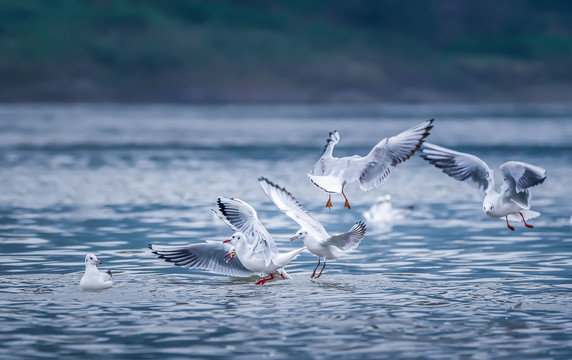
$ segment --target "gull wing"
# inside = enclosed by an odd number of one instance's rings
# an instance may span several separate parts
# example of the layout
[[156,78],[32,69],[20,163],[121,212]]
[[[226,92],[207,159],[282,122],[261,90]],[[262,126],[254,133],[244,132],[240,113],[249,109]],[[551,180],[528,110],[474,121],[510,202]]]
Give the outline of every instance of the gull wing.
[[242,277],[246,277],[256,274],[244,267],[240,260],[236,257],[227,264],[225,257],[226,253],[231,249],[230,245],[219,242],[207,242],[183,246],[174,246],[156,245],[150,244],[149,247],[154,254],[168,262],[173,263],[178,266],[194,269],[202,269],[207,270],[224,275]]
[[513,185],[517,193],[529,188],[540,184],[544,182],[546,178],[546,170],[540,167],[522,162],[510,161],[503,164],[499,167],[504,177],[505,181]]
[[251,246],[249,254],[259,253],[261,252],[265,254],[266,267],[270,264],[274,254],[279,253],[274,240],[258,219],[257,214],[253,207],[240,199],[232,198],[219,197],[217,201],[218,209],[218,215],[221,215],[227,224],[230,224],[234,231],[241,231],[246,237],[247,242]]
[[111,270],[107,270],[106,272],[101,275],[103,275],[102,277],[104,282],[112,282],[112,274]]
[[337,130],[333,131],[335,132],[330,132],[327,140],[326,145],[320,158],[314,166],[311,175],[315,175],[320,176],[329,174],[331,170],[330,168],[332,164],[333,157],[332,155],[334,147],[340,140],[340,136]]
[[324,239],[329,237],[329,235],[321,223],[309,214],[307,212],[297,200],[284,188],[261,176],[258,180],[263,190],[266,194],[282,212],[291,218],[307,231],[312,232],[317,239]]
[[361,241],[364,237],[366,232],[366,227],[364,222],[360,221],[355,224],[348,232],[331,236],[331,238],[324,243],[328,245],[333,245],[344,251],[355,250]]
[[494,182],[493,171],[488,167],[486,163],[479,158],[473,155],[452,150],[426,142],[422,151],[421,157],[433,165],[440,169],[446,174],[460,181],[465,181],[485,192],[494,187]]
[[392,137],[382,139],[370,152],[366,157],[360,158],[350,159],[348,165],[347,175],[343,178],[349,182],[359,179],[361,190],[366,191],[370,190],[376,187],[386,180],[390,173],[392,168],[405,161],[411,157],[420,147],[424,140],[429,134],[433,126],[432,123],[435,119],[430,119],[419,124]]
[[510,161],[501,165],[499,169],[501,170],[504,180],[502,187],[501,192],[505,198],[517,204],[524,209],[529,209],[531,195],[529,188],[543,183],[546,178],[546,170],[537,166],[521,162]]

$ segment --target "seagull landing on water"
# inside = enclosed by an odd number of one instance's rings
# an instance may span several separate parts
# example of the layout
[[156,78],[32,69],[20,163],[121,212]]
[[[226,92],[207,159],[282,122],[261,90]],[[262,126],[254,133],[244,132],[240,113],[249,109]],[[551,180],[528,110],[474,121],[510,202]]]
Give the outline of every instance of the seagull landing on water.
[[[311,276],[317,278],[321,276],[326,264],[326,260],[336,259],[350,251],[355,250],[365,235],[366,229],[365,224],[361,221],[356,223],[348,232],[340,234],[329,235],[321,223],[309,214],[306,211],[298,201],[285,189],[263,177],[258,179],[260,184],[264,191],[280,210],[299,224],[301,228],[290,240],[301,238],[307,249],[319,258],[318,263]],[[320,272],[316,277],[316,272],[320,264],[320,258],[324,258],[324,263]]]
[[333,156],[334,146],[341,140],[338,131],[331,132],[322,155],[312,170],[308,175],[312,183],[317,187],[330,195],[326,207],[331,209],[331,193],[341,193],[345,199],[345,207],[351,208],[344,191],[344,186],[348,183],[359,181],[361,191],[368,191],[383,183],[388,177],[392,168],[410,158],[420,147],[432,128],[433,118],[411,128],[395,136],[382,139],[370,152],[367,156],[363,157],[356,155],[348,157],[338,158]]
[[522,221],[527,228],[534,228],[525,221],[537,217],[540,213],[530,210],[530,202],[531,194],[529,188],[543,183],[546,178],[546,170],[537,166],[521,162],[511,161],[502,164],[499,168],[502,173],[504,180],[499,190],[495,185],[493,172],[484,161],[473,155],[455,151],[429,143],[425,143],[421,156],[446,174],[457,180],[465,181],[477,187],[484,193],[483,210],[487,215],[496,218],[505,217],[508,228],[514,232],[514,227],[509,224],[509,220],[514,221]]
[[[256,211],[247,203],[239,199],[219,197],[217,201],[218,209],[213,211],[235,232],[230,239],[225,240],[224,244],[230,244],[232,247],[226,255],[228,263],[236,256],[243,266],[253,272],[261,274],[263,278],[255,284],[259,285],[263,285],[266,281],[274,279],[273,273],[277,272],[284,279],[291,278],[283,268],[307,248],[303,247],[286,253],[280,253],[277,248],[274,240],[263,225],[259,222]],[[268,279],[264,275],[269,275]]]
[[101,290],[106,289],[111,287],[113,283],[112,280],[112,274],[110,270],[104,273],[99,271],[96,264],[101,264],[101,263],[94,254],[87,254],[85,258],[85,272],[79,284],[82,289],[90,291]]

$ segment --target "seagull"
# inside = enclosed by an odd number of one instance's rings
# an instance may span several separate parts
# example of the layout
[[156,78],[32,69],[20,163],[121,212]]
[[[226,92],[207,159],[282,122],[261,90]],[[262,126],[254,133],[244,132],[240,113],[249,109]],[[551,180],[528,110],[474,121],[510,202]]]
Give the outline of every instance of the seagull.
[[404,218],[412,212],[413,206],[409,206],[405,208],[393,208],[391,201],[391,195],[387,194],[382,197],[376,198],[376,203],[371,206],[369,210],[365,211],[363,214],[366,220],[371,223],[376,224],[374,223],[389,224],[395,221],[400,220]]
[[232,246],[219,241],[205,241],[207,242],[180,246],[172,246],[148,244],[153,253],[168,262],[173,263],[177,266],[185,267],[191,269],[202,269],[224,275],[238,277],[249,277],[257,274],[248,269],[238,260],[231,263],[225,261],[226,254],[231,251]]
[[477,187],[484,193],[483,210],[487,215],[496,218],[505,217],[508,228],[514,232],[514,227],[509,224],[509,220],[514,221],[522,221],[527,228],[534,228],[525,221],[537,217],[540,213],[530,210],[530,202],[531,194],[529,188],[543,183],[546,178],[546,170],[540,167],[522,162],[512,161],[505,162],[499,168],[503,176],[503,182],[499,190],[495,183],[494,174],[484,161],[473,155],[455,151],[429,143],[425,143],[421,156],[446,174],[457,180],[465,181]]
[[[321,223],[309,214],[297,200],[284,188],[261,176],[258,180],[262,188],[267,195],[281,211],[299,224],[301,228],[290,240],[302,239],[307,249],[318,257],[318,263],[310,278],[320,278],[328,260],[338,258],[350,251],[355,250],[365,235],[366,229],[365,224],[361,221],[356,223],[348,232],[340,234],[329,235]],[[316,277],[316,272],[320,264],[321,258],[324,258],[323,266],[319,274]]]
[[103,264],[97,258],[94,254],[87,254],[85,258],[85,272],[79,284],[82,289],[90,291],[107,289],[111,287],[113,283],[112,280],[112,274],[110,270],[104,273],[100,272],[95,264]]
[[330,195],[326,205],[327,209],[332,207],[331,198],[331,193],[341,193],[345,199],[344,207],[351,208],[344,192],[344,186],[348,183],[359,181],[361,191],[369,191],[383,183],[388,177],[392,168],[407,160],[419,149],[425,138],[429,135],[434,119],[429,119],[395,136],[383,139],[364,157],[356,155],[348,157],[337,158],[332,155],[335,146],[341,140],[338,131],[331,132],[321,157],[308,175],[312,183],[317,187]]
[[[252,272],[261,274],[263,278],[254,284],[259,285],[263,285],[266,281],[274,279],[273,273],[277,272],[284,279],[291,278],[283,268],[301,253],[306,247],[299,248],[285,253],[280,253],[277,248],[274,240],[263,225],[259,221],[255,209],[247,203],[239,199],[231,198],[219,197],[217,201],[218,209],[213,211],[236,232],[230,238],[224,241],[225,244],[230,244],[232,247],[226,255],[228,263],[236,256],[243,266]],[[269,275],[268,279],[265,275]]]

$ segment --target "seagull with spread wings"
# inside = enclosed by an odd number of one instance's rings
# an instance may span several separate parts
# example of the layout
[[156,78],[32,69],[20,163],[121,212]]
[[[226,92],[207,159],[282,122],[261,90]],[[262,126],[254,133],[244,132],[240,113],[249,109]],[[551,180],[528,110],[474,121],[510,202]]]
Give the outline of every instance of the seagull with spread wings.
[[[321,223],[309,214],[295,198],[284,188],[263,177],[259,177],[259,182],[264,191],[280,210],[299,224],[301,228],[290,240],[301,238],[307,249],[319,258],[318,263],[311,276],[317,278],[321,276],[326,264],[326,260],[337,259],[350,251],[355,250],[365,235],[366,229],[364,222],[358,222],[346,233],[331,235],[327,232]],[[318,275],[315,274],[319,266],[322,257],[324,260],[323,267]]]
[[261,285],[267,281],[274,279],[273,273],[277,272],[283,279],[290,278],[284,267],[294,259],[305,247],[300,248],[286,253],[279,252],[272,237],[259,221],[255,210],[248,204],[240,199],[219,197],[217,201],[218,209],[212,211],[217,215],[235,232],[231,237],[223,242],[209,241],[202,243],[180,246],[148,245],[152,252],[167,261],[179,266],[195,269],[203,269],[228,276],[247,277],[254,275],[259,275],[263,278],[255,283]]
[[509,224],[509,220],[514,221],[522,221],[527,228],[534,228],[525,221],[537,217],[541,214],[530,209],[530,188],[544,182],[546,178],[546,170],[540,167],[522,162],[512,161],[505,162],[499,168],[503,176],[503,182],[499,189],[495,183],[494,173],[483,160],[473,155],[452,150],[425,142],[421,157],[440,169],[446,174],[457,180],[466,182],[477,187],[484,193],[483,210],[487,215],[497,218],[505,217],[508,228],[514,232],[514,227]]

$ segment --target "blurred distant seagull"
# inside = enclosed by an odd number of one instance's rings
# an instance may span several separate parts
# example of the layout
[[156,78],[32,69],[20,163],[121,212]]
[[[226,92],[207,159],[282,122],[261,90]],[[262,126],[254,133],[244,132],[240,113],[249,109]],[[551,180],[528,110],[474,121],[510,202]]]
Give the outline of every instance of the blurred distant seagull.
[[104,273],[99,271],[96,264],[101,264],[101,263],[94,254],[87,254],[85,258],[85,272],[79,284],[82,289],[92,291],[97,290],[101,290],[109,288],[112,286],[112,274],[110,270]]
[[521,162],[511,161],[504,163],[500,167],[504,180],[499,190],[495,184],[493,172],[484,161],[473,155],[455,151],[429,143],[425,143],[421,156],[446,174],[458,180],[467,182],[477,187],[484,192],[483,210],[487,215],[497,218],[505,217],[508,228],[514,232],[514,227],[509,224],[509,220],[514,221],[523,221],[526,227],[534,228],[525,221],[536,217],[541,214],[530,209],[530,203],[531,194],[529,188],[543,183],[546,178],[546,170],[537,166]]
[[383,183],[388,177],[392,168],[410,158],[420,147],[432,128],[433,118],[411,128],[395,136],[382,139],[370,152],[367,156],[363,157],[356,155],[348,157],[337,158],[332,155],[334,147],[340,140],[340,136],[337,131],[331,132],[322,155],[312,170],[308,175],[313,184],[330,195],[326,207],[331,208],[331,193],[341,193],[345,199],[345,207],[351,208],[344,192],[344,186],[348,183],[359,181],[361,190],[368,191]]
[[404,218],[412,212],[413,206],[411,206],[404,208],[393,208],[391,200],[391,195],[387,194],[385,196],[377,198],[376,204],[374,204],[366,211],[363,214],[366,220],[371,224],[382,224],[386,225],[398,220],[400,220]]
[[[319,259],[318,263],[311,276],[317,278],[321,276],[326,264],[326,260],[339,258],[347,252],[354,250],[365,236],[366,228],[363,222],[357,222],[348,232],[340,234],[329,235],[321,223],[309,214],[306,211],[302,206],[286,189],[281,187],[265,178],[261,177],[259,182],[264,191],[280,210],[299,224],[301,228],[290,240],[301,238],[309,251],[316,255]],[[324,263],[320,272],[316,277],[316,271],[320,264],[320,258],[324,258]]]

